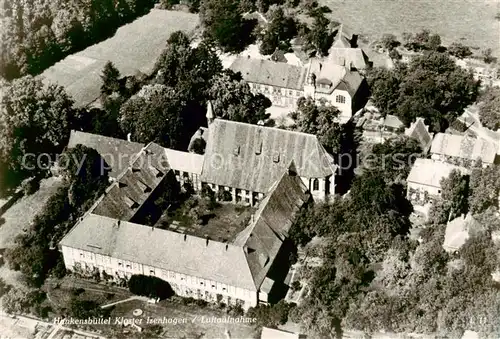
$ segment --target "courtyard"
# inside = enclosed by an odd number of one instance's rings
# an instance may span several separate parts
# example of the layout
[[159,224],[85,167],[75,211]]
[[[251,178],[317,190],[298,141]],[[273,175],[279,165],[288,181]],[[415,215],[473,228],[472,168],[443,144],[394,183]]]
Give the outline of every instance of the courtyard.
[[245,229],[256,209],[248,206],[222,202],[214,202],[212,207],[204,198],[195,197],[191,197],[183,203],[180,207],[173,211],[169,211],[163,215],[157,224],[159,228],[165,229],[176,232],[210,239],[223,242],[231,242],[239,232]]

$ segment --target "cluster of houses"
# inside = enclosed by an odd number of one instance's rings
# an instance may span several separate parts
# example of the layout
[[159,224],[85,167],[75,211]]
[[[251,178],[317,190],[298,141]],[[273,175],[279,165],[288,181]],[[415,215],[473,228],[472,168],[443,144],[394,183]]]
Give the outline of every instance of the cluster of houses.
[[302,97],[311,97],[318,103],[337,107],[341,113],[339,119],[342,123],[349,121],[356,112],[363,108],[368,96],[368,87],[364,78],[363,74],[372,64],[363,50],[356,45],[357,36],[345,33],[342,25],[335,29],[336,33],[334,42],[331,47],[327,58],[309,58],[307,62],[299,65],[288,63],[286,58],[278,51],[272,55],[270,59],[256,59],[249,57],[238,57],[229,68],[236,72],[240,72],[243,78],[247,82],[254,93],[261,93],[268,97],[274,106],[288,108],[292,110],[296,109],[298,99]]
[[[176,294],[208,301],[239,305],[245,309],[269,301],[282,278],[280,267],[286,265],[288,255],[283,245],[297,214],[303,206],[313,201],[328,201],[335,193],[336,164],[314,135],[214,118],[210,103],[207,110],[208,128],[201,129],[193,138],[203,137],[206,141],[206,149],[203,155],[166,149],[154,143],[146,145],[72,130],[68,146],[84,145],[95,149],[110,167],[110,184],[105,192],[59,243],[67,269],[85,276],[98,276],[102,279],[124,281],[134,274],[156,276],[168,282]],[[256,211],[245,229],[235,236],[234,240],[224,242],[144,225],[145,215],[170,179],[189,184],[198,192],[204,187],[209,187],[215,192],[228,192],[233,203],[241,203],[256,206]]]
[[485,167],[490,165],[499,163],[499,147],[498,143],[488,140],[467,134],[461,135],[446,133],[431,134],[422,119],[417,119],[409,128],[404,131],[406,135],[418,141],[422,148],[425,154],[430,153],[430,158],[420,158],[416,160],[407,179],[407,189],[408,197],[414,204],[423,205],[433,201],[433,200],[441,195],[441,179],[448,177],[453,170],[457,170],[464,174],[469,174],[472,167],[479,165]]
[[[81,275],[122,282],[134,274],[152,275],[168,282],[176,294],[208,301],[239,305],[245,309],[269,301],[283,278],[280,267],[286,265],[287,249],[283,245],[297,214],[309,202],[329,201],[334,197],[337,171],[333,156],[326,151],[315,135],[216,118],[210,101],[207,106],[207,127],[201,127],[190,140],[193,145],[200,138],[206,144],[204,154],[167,149],[154,143],[144,144],[76,131],[71,132],[68,148],[84,145],[97,151],[109,167],[110,184],[104,193],[61,241],[59,245],[67,269]],[[305,64],[291,65],[277,55],[269,60],[237,58],[230,68],[241,73],[254,92],[266,94],[277,106],[296,108],[298,97],[311,97],[318,102],[338,107],[343,121],[350,120],[354,112],[364,107],[368,90],[362,72],[371,65],[363,51],[355,46],[356,37],[345,33],[340,26],[327,59],[312,58]],[[207,188],[233,203],[253,206],[257,209],[247,226],[229,242],[199,237],[176,230],[155,228],[145,221],[155,201],[171,180],[175,180],[181,185],[189,184],[197,194]]]

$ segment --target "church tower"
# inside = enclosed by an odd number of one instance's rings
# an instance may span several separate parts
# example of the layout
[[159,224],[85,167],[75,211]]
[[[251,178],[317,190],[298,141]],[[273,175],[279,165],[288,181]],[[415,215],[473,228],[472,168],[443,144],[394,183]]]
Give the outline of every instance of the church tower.
[[208,127],[211,125],[215,118],[215,114],[214,113],[212,104],[210,100],[208,100],[207,103],[207,108],[206,115]]

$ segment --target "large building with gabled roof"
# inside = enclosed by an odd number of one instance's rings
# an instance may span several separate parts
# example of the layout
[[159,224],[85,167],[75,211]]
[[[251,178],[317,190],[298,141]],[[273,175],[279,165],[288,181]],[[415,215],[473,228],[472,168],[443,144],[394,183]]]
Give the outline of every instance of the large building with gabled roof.
[[298,99],[302,97],[311,97],[319,103],[336,106],[341,111],[340,122],[347,122],[355,112],[363,107],[368,95],[367,86],[362,72],[372,66],[362,48],[352,46],[352,41],[347,38],[340,27],[327,59],[312,58],[303,66],[298,66],[278,61],[259,59],[255,59],[248,57],[237,57],[229,68],[235,72],[239,72],[250,87],[254,93],[261,93],[270,99],[273,105],[293,109],[297,108]]
[[335,192],[335,177],[337,170],[333,157],[326,151],[315,135],[263,126],[218,119],[209,119],[207,143],[200,180],[211,187],[215,192],[223,190],[230,192],[234,202],[245,202],[253,205],[262,199],[264,195],[292,161],[295,163],[298,175],[312,195],[316,201],[324,201],[332,197]]
[[[297,174],[293,160],[273,184],[246,228],[239,234],[233,242],[221,242],[166,230],[158,229],[132,222],[133,214],[133,207],[127,205],[123,208],[130,212],[117,214],[113,208],[101,209],[103,203],[111,194],[119,199],[130,194],[123,186],[113,184],[110,188],[59,243],[66,268],[82,275],[93,276],[99,275],[125,281],[133,274],[140,274],[158,277],[168,282],[177,295],[210,301],[239,305],[246,309],[261,303],[267,303],[275,285],[277,267],[284,265],[276,259],[285,251],[283,244],[298,212],[311,198],[305,185]],[[161,152],[155,152],[156,145],[150,144],[140,153],[146,156],[160,155],[152,164],[140,169],[158,175],[156,160],[163,161]],[[132,163],[126,172],[135,168]]]

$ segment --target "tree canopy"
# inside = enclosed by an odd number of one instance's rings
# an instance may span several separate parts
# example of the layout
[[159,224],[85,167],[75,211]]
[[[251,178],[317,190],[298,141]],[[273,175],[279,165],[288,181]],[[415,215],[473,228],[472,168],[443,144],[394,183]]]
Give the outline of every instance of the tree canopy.
[[94,0],[88,1],[62,0],[21,1],[6,0],[2,1],[2,14],[0,18],[0,27],[2,27],[2,38],[0,42],[1,57],[0,62],[0,76],[10,80],[27,74],[36,75],[59,60],[68,55],[111,36],[118,27],[145,13],[154,6],[155,1],[149,0],[106,0],[102,1]]
[[459,115],[463,112],[464,108],[474,102],[477,98],[479,85],[474,79],[472,73],[462,69],[453,62],[446,54],[437,52],[427,52],[411,61],[408,66],[399,64],[392,70],[376,68],[370,71],[367,78],[371,88],[374,102],[381,111],[386,114],[396,114],[407,126],[418,117],[423,117],[431,123],[432,131],[442,131]]
[[487,89],[485,93],[481,96],[480,100],[479,117],[482,124],[486,127],[492,130],[497,131],[500,127],[500,88],[492,87]]
[[27,76],[13,81],[6,89],[4,94],[0,99],[0,162],[8,166],[1,169],[18,173],[21,177],[30,176],[35,176],[47,170],[51,159],[54,160],[53,155],[59,153],[65,145],[69,136],[70,128],[74,118],[73,103],[62,87],[54,85],[45,86],[40,79]]
[[209,38],[214,40],[225,52],[238,52],[243,50],[247,45],[251,39],[251,34],[254,24],[256,23],[243,19],[241,10],[238,1],[226,0],[206,0],[201,3],[200,10],[200,16],[201,22],[205,28],[205,33]]

